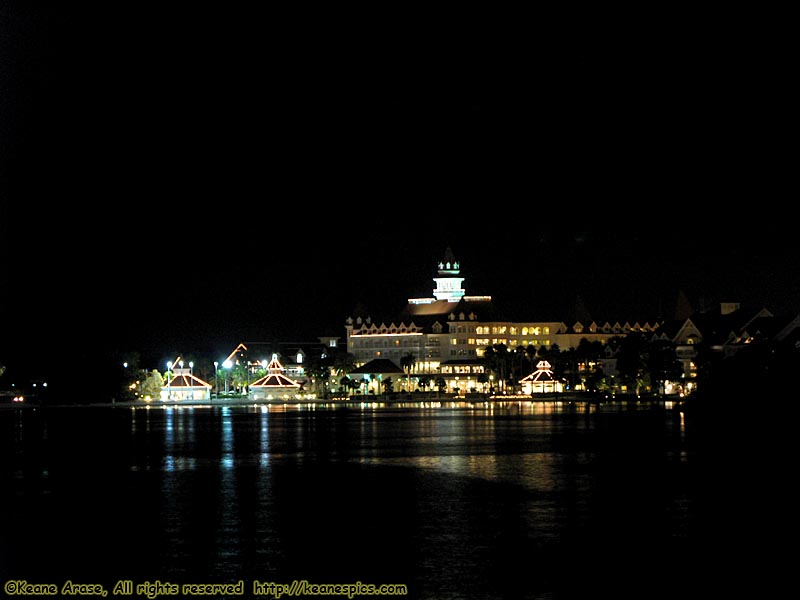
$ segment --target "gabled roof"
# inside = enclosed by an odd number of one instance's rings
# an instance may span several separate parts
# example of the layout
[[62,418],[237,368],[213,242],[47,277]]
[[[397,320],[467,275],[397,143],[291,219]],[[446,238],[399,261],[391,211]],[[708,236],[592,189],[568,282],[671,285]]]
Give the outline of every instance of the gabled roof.
[[692,315],[691,320],[702,334],[703,340],[712,344],[722,344],[727,342],[733,332],[737,338],[748,328],[750,324],[763,317],[770,317],[774,316],[765,307],[742,307],[727,314],[713,313],[696,313]]
[[272,388],[297,388],[302,387],[300,383],[280,373],[268,373],[268,374],[249,385],[250,388],[263,388],[267,387]]
[[742,328],[742,333],[745,333],[752,337],[757,337],[773,339],[791,325],[796,328],[794,317],[770,317],[758,316]]
[[261,342],[247,342],[246,349],[249,361],[253,364],[258,361],[267,356],[271,356],[276,354],[280,357],[288,364],[293,364],[298,351],[300,351],[307,356],[320,357],[328,348],[328,346],[319,341],[298,341],[290,342],[268,341]]
[[669,339],[677,342],[681,342],[691,337],[702,337],[702,333],[691,318],[687,318],[683,320],[678,319],[665,321],[662,325],[662,332],[666,334]]
[[447,323],[460,321],[463,313],[463,321],[491,322],[496,321],[513,321],[506,315],[501,315],[489,296],[465,296],[457,302],[451,302],[444,300],[436,300],[426,303],[416,303],[410,302],[403,306],[401,310],[393,315],[370,315],[364,314],[354,315],[346,321],[352,326],[352,334],[357,336],[365,325],[368,330],[373,330],[373,326],[379,330],[382,325],[408,326],[412,324],[416,325],[418,331],[424,333],[434,333],[433,327],[437,322],[446,329]]
[[797,337],[798,330],[800,330],[800,314],[796,315],[786,323],[783,328],[775,333],[774,337],[777,342],[781,342],[792,336]]
[[538,382],[549,382],[555,380],[553,372],[551,369],[551,365],[547,361],[541,360],[537,365],[537,370],[531,373],[519,381],[519,383]]
[[552,371],[536,371],[519,380],[519,383],[537,382],[541,382],[543,381],[547,382],[551,381],[555,381],[555,379]]
[[300,383],[282,374],[284,368],[278,360],[277,355],[273,354],[270,362],[267,367],[268,373],[264,376],[249,385],[250,388],[297,388],[302,387]]
[[183,369],[177,368],[174,372],[173,376],[167,385],[163,386],[165,388],[174,388],[178,389],[183,388],[192,388],[203,387],[212,388],[211,384],[204,381],[191,373],[189,369]]
[[[486,296],[465,296],[457,302],[449,302],[445,300],[438,300],[429,304],[407,304],[399,316],[401,320],[408,321],[412,319],[417,323],[427,327],[436,320],[443,323],[453,320],[460,321],[463,313],[465,321],[491,322],[496,321],[510,321],[507,315],[500,313],[495,303]],[[426,316],[430,320],[425,320]]]
[[793,349],[792,351],[800,353],[800,327],[796,326],[792,326],[791,328],[787,328],[774,337],[775,341],[780,347]]
[[449,314],[457,304],[446,300],[438,300],[429,303],[417,304],[409,303],[404,312],[408,315],[413,317],[420,316],[438,315],[443,317]]
[[404,372],[401,367],[397,366],[392,360],[388,359],[378,358],[379,359],[374,359],[351,371],[349,374],[403,374]]

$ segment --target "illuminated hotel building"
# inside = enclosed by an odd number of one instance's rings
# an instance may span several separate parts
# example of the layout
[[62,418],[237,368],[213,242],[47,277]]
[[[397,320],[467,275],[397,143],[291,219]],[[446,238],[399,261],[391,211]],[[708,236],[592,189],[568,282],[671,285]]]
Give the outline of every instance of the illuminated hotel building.
[[562,350],[578,347],[581,338],[605,343],[608,339],[634,331],[653,331],[658,325],[631,323],[574,323],[570,325],[556,321],[534,321],[516,322],[505,320],[498,314],[490,296],[468,296],[464,288],[459,263],[448,247],[444,258],[438,265],[438,276],[434,277],[435,287],[431,298],[410,298],[402,313],[391,319],[377,320],[368,315],[353,315],[346,320],[347,350],[355,356],[356,364],[360,366],[374,359],[388,359],[402,367],[405,357],[413,355],[412,376],[444,377],[452,388],[457,377],[463,390],[478,388],[477,380],[484,371],[483,357],[486,347],[503,344],[510,350],[529,346],[549,348],[555,344]]

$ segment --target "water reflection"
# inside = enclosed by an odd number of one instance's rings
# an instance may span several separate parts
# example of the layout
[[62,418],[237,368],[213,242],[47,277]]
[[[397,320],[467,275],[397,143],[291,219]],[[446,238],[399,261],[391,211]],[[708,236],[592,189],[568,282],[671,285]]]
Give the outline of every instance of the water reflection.
[[[594,557],[580,565],[596,574],[611,566],[609,544],[658,558],[664,548],[685,553],[693,541],[696,495],[690,468],[695,464],[682,418],[671,413],[559,403],[512,402],[491,404],[460,402],[409,407],[366,402],[363,406],[306,407],[295,405],[164,407],[54,412],[44,419],[0,415],[4,448],[12,463],[0,470],[2,498],[13,498],[4,515],[21,515],[31,530],[13,526],[7,517],[0,517],[14,555],[14,578],[43,565],[59,565],[59,574],[91,573],[92,563],[104,565],[103,576],[128,579],[134,570],[144,578],[207,582],[242,578],[409,583],[415,598],[480,598],[543,597],[563,587],[572,557]],[[91,542],[82,558],[71,557],[55,539],[72,539],[79,525],[70,523],[78,513],[81,533]],[[116,509],[102,524],[88,519],[100,501]],[[48,543],[22,552],[29,535]],[[102,535],[100,528],[122,530],[126,535]]]
[[221,407],[221,456],[220,463],[223,470],[231,470],[234,466],[234,441],[232,415],[230,407]]
[[260,435],[259,440],[260,444],[259,467],[263,470],[268,468],[270,463],[269,428],[269,411],[266,406],[261,408],[259,416],[259,431]]
[[239,488],[237,480],[237,472],[234,468],[236,460],[236,448],[234,432],[233,413],[230,407],[222,407],[220,412],[221,420],[221,454],[219,463],[220,473],[216,510],[218,515],[215,540],[216,553],[214,563],[217,570],[220,574],[225,574],[231,563],[236,564],[237,549],[241,535]]

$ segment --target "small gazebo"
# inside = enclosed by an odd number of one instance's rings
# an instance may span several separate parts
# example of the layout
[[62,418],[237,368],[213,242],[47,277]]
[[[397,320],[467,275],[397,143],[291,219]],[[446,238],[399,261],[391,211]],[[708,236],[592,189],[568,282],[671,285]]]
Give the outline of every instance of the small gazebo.
[[163,386],[160,391],[160,400],[167,402],[177,402],[210,400],[212,385],[195,376],[194,376],[191,369],[181,368],[175,368],[168,376],[167,384]]
[[537,363],[537,370],[519,381],[522,387],[523,393],[531,395],[536,393],[559,392],[563,391],[563,385],[560,381],[556,380],[550,363],[546,360],[542,360]]
[[277,354],[273,354],[271,360],[267,366],[267,374],[249,385],[248,395],[251,400],[263,400],[284,399],[288,398],[289,393],[294,392],[301,388],[301,384],[287,376],[283,373],[285,369],[278,359]]

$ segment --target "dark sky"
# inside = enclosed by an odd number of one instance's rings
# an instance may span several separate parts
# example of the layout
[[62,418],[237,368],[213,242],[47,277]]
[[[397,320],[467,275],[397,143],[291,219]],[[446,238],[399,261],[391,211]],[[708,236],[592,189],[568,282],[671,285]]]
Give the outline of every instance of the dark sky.
[[536,319],[560,319],[578,295],[595,314],[668,315],[680,290],[697,306],[728,300],[759,303],[778,311],[798,311],[796,183],[788,177],[797,130],[788,44],[778,35],[718,34],[712,27],[603,29],[590,19],[521,22],[513,15],[418,15],[276,14],[257,8],[165,3],[20,3],[0,7],[1,292],[2,363],[47,362],[60,355],[80,360],[133,347],[158,361],[176,351],[220,354],[244,340],[309,339],[332,330],[343,334],[344,320],[359,301],[376,313],[394,312],[411,296],[431,294],[434,265],[449,245],[462,263],[467,293],[487,293]]

